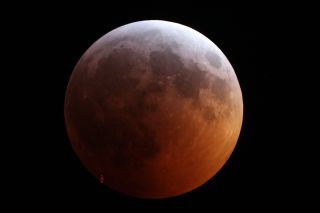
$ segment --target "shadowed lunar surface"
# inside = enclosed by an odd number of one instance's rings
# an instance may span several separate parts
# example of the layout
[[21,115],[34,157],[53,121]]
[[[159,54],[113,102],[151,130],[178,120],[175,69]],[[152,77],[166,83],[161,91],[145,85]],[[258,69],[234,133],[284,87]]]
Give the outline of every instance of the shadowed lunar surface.
[[83,55],[74,69],[67,88],[65,100],[65,118],[68,135],[75,151],[88,170],[97,177],[103,176],[106,185],[116,190],[133,196],[145,198],[162,198],[174,196],[193,190],[207,181],[216,174],[226,161],[235,147],[241,128],[243,107],[241,91],[234,71],[224,54],[206,37],[190,28],[176,23],[161,21],[142,21],[125,25],[110,32],[93,44]]

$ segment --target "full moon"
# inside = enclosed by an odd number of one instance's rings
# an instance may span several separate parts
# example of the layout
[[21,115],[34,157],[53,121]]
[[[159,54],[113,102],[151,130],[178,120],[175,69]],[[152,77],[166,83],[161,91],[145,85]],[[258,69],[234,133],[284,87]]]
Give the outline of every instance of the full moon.
[[214,176],[222,167],[228,159],[235,147],[241,130],[243,111],[242,93],[235,72],[223,52],[211,41],[200,33],[186,26],[171,22],[154,20],[130,23],[115,29],[98,39],[82,56],[75,67],[70,78],[65,96],[64,114],[67,132],[74,150],[85,167],[105,185],[121,193],[140,198],[165,198],[184,194],[202,185]]

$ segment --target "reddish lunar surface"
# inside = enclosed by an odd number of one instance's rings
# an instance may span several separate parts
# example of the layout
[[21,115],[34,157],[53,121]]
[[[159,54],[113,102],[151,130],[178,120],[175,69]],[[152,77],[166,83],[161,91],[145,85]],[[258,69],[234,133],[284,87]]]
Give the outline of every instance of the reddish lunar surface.
[[89,48],[80,59],[73,71],[66,91],[64,112],[67,132],[74,150],[86,168],[104,184],[117,191],[140,198],[163,198],[175,196],[188,192],[202,185],[218,172],[230,156],[237,142],[242,124],[243,106],[241,90],[233,68],[221,50],[205,36],[190,28],[176,23],[161,21],[141,21],[122,26],[104,35]]

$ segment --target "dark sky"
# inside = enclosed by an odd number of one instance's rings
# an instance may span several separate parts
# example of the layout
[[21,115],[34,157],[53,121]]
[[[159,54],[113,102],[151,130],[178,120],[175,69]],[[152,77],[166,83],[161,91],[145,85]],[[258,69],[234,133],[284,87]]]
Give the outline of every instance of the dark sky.
[[[32,89],[39,111],[32,107],[33,111],[37,112],[39,119],[36,129],[38,133],[34,140],[36,147],[31,157],[34,171],[28,170],[28,174],[32,188],[41,202],[54,206],[70,205],[96,207],[107,210],[111,208],[118,208],[130,210],[139,209],[197,209],[201,207],[213,212],[217,206],[228,208],[232,208],[236,205],[249,209],[256,205],[264,208],[283,203],[282,196],[290,194],[291,185],[285,174],[289,169],[285,156],[283,162],[281,151],[287,142],[281,136],[275,137],[281,130],[281,121],[278,119],[283,110],[278,100],[284,100],[279,94],[279,77],[277,66],[277,54],[270,56],[270,45],[275,45],[271,41],[276,40],[278,45],[280,41],[274,38],[284,39],[275,31],[268,31],[272,28],[269,14],[254,10],[241,10],[226,8],[211,8],[171,10],[167,8],[118,9],[110,7],[99,13],[90,10],[76,11],[63,10],[48,13],[42,12],[28,22],[27,32],[37,32],[31,35],[26,33],[30,43],[30,48],[35,53],[33,57],[37,62],[33,69],[37,71],[35,75],[41,80],[36,80]],[[128,197],[101,186],[98,181],[87,172],[78,159],[72,149],[65,131],[63,109],[65,92],[69,78],[74,67],[80,57],[90,45],[106,33],[117,27],[131,22],[149,19],[157,19],[177,22],[193,28],[211,39],[224,53],[231,63],[238,77],[242,90],[244,102],[244,117],[242,131],[237,145],[229,160],[213,179],[194,191],[178,197],[160,200],[145,200]],[[274,64],[265,62],[272,60]],[[46,22],[39,22],[43,18]]]

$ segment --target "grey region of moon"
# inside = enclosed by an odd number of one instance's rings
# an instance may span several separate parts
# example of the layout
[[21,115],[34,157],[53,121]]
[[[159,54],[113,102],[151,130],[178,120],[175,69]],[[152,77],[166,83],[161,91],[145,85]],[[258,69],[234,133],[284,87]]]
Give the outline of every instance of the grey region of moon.
[[236,144],[241,128],[243,108],[241,90],[233,68],[221,50],[205,36],[190,28],[176,23],[161,21],[140,21],[120,27],[108,33],[93,44],[80,59],[73,72],[67,88],[65,102],[65,118],[68,135],[75,151],[86,168],[96,177],[104,176],[104,184],[116,190],[133,196],[145,198],[161,198],[179,195],[197,188],[215,175],[228,159]]

